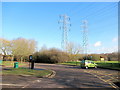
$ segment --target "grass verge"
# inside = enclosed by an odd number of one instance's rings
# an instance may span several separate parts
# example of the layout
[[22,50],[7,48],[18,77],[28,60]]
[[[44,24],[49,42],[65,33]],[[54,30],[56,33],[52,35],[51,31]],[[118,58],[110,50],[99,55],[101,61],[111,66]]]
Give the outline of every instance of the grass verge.
[[33,76],[42,77],[52,73],[52,71],[48,70],[34,70],[26,68],[20,67],[22,68],[11,68],[3,69],[2,71],[2,75],[29,75]]
[[[2,61],[2,63],[0,65],[11,67],[15,66],[14,65],[15,61]],[[28,64],[24,62],[19,62],[19,66],[23,66]]]
[[93,61],[96,63],[120,63],[119,61]]
[[95,61],[95,63],[99,66],[97,67],[106,68],[113,69],[120,70],[120,65],[119,61],[101,61],[103,62],[99,61]]
[[[106,68],[113,69],[120,70],[120,62],[118,61],[93,61],[99,66],[97,67]],[[67,65],[71,65],[80,66],[80,61],[78,62],[73,61],[69,62],[61,63],[59,64]]]
[[67,65],[71,65],[80,66],[80,60],[79,62],[77,61],[78,62],[72,61],[69,62],[61,63],[58,64]]

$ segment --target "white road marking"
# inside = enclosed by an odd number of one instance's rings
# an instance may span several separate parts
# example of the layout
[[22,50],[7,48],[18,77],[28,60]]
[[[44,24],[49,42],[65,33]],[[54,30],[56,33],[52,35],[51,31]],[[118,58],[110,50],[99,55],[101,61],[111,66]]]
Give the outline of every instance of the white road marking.
[[25,85],[21,88],[27,88],[25,87],[30,86],[30,84],[32,84],[36,82],[41,82],[41,80],[36,80],[31,83]]
[[40,82],[42,80],[37,80],[37,82]]
[[84,71],[85,72],[91,74],[96,77],[105,82],[107,82],[109,83],[108,84],[112,86],[113,88],[118,89],[118,86],[112,83],[113,82],[108,82],[110,80],[111,79],[106,80],[102,79],[103,78],[90,72]]
[[1,84],[0,82],[0,85],[4,85],[13,86],[23,86],[25,85],[13,84]]

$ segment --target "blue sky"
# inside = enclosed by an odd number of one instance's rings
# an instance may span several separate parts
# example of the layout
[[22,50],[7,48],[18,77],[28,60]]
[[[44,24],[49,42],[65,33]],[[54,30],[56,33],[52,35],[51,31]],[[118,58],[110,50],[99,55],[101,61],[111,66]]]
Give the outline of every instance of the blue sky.
[[82,26],[82,20],[87,20],[88,22],[88,31],[89,49],[89,53],[102,53],[116,51],[117,49],[118,41],[117,43],[118,33],[118,9],[117,2],[17,2],[3,2],[2,5],[2,27],[3,37],[9,40],[11,40],[19,37],[23,37],[29,39],[35,39],[38,43],[38,47],[39,49],[44,45],[49,48],[55,47],[57,48],[61,48],[62,30],[59,29],[60,25],[58,24],[59,16],[59,15],[63,14],[67,14],[71,19],[71,24],[72,24],[70,32],[68,32],[68,40],[77,44],[80,44],[82,47],[82,29],[81,24]]

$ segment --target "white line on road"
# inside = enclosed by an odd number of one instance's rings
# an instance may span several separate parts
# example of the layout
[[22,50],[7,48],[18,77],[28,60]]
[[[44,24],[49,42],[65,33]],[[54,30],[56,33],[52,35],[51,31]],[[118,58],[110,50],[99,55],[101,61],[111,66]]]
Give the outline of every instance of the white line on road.
[[32,84],[36,82],[41,82],[41,80],[36,80],[31,83],[27,84],[21,88],[27,88],[25,87],[30,86],[30,84]]
[[24,85],[12,84],[1,84],[0,82],[0,85],[4,85],[11,86],[24,86]]
[[107,82],[110,80],[105,80],[103,79],[99,76],[86,71],[83,71],[90,74],[96,77],[105,82],[106,82],[113,87],[113,88],[118,89],[118,86],[111,82]]

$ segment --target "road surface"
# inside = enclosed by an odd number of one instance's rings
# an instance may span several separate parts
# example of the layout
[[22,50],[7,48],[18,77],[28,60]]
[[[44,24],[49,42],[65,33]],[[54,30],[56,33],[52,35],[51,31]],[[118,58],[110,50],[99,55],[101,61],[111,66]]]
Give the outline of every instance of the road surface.
[[[110,82],[113,82],[113,80],[117,80],[118,76],[118,71],[113,70],[101,69],[82,69],[78,67],[74,66],[61,65],[53,64],[35,64],[35,68],[44,69],[50,69],[55,71],[56,73],[56,75],[52,78],[39,78],[31,77],[30,76],[28,80],[27,78],[29,77],[15,77],[18,79],[16,82],[9,83],[7,86],[8,80],[13,76],[9,76],[6,81],[6,77],[8,76],[3,76],[3,83],[2,87],[5,88],[11,88],[9,87],[16,88],[114,88],[112,89],[117,88]],[[19,81],[20,78],[20,83]],[[11,80],[12,82],[12,79]]]

